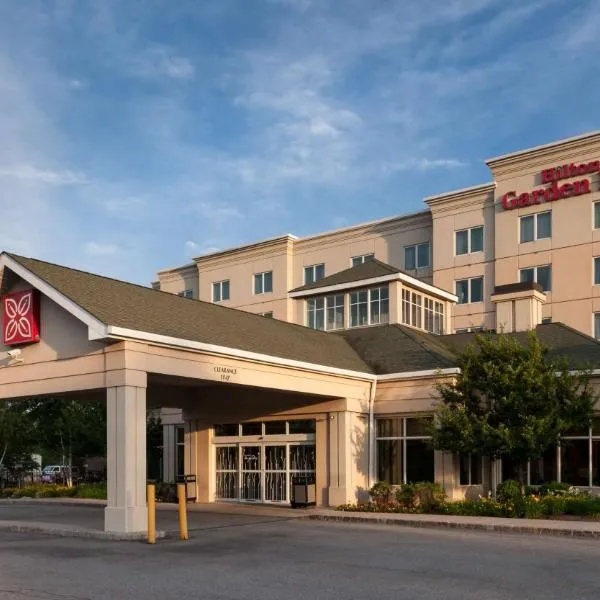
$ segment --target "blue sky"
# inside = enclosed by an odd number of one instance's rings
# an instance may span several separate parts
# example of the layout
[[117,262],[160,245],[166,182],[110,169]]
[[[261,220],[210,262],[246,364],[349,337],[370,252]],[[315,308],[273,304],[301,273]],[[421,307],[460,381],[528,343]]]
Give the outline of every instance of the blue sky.
[[491,180],[484,159],[599,128],[600,3],[595,0],[418,0],[78,0],[0,0],[0,248],[146,284],[160,268],[183,264],[199,254],[288,232],[303,235],[424,208],[422,197]]

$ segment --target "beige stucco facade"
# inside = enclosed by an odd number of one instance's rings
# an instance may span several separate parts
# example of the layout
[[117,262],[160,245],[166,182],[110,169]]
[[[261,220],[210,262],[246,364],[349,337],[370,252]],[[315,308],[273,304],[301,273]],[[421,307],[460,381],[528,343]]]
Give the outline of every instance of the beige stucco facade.
[[[430,265],[408,271],[410,275],[454,294],[457,281],[483,277],[483,297],[481,301],[460,303],[455,307],[450,331],[481,327],[496,328],[496,307],[491,298],[495,287],[519,281],[523,269],[551,265],[551,284],[543,309],[543,319],[567,324],[589,335],[594,335],[594,313],[600,313],[600,287],[594,283],[594,258],[600,255],[600,229],[595,229],[594,206],[600,199],[599,171],[595,170],[562,179],[557,184],[571,186],[583,180],[588,180],[589,193],[573,194],[555,201],[546,201],[539,195],[539,203],[507,210],[503,208],[502,199],[507,193],[519,194],[552,187],[552,182],[542,182],[542,172],[566,165],[586,165],[600,160],[600,132],[588,134],[489,160],[488,164],[492,178],[490,183],[426,198],[427,210],[410,215],[386,219],[304,238],[289,236],[197,258],[194,287],[189,265],[159,273],[159,286],[166,291],[181,292],[183,284],[199,290],[197,297],[211,301],[211,282],[226,279],[231,281],[231,298],[226,305],[254,312],[273,311],[274,317],[306,325],[306,306],[303,300],[290,298],[289,291],[304,284],[304,267],[324,263],[326,276],[350,267],[352,257],[371,254],[385,263],[406,271],[405,247],[430,243]],[[521,243],[519,218],[548,211],[552,212],[550,237]],[[481,251],[456,254],[456,232],[483,226],[483,247]],[[267,298],[252,295],[252,273],[269,270],[273,272],[274,290]]]

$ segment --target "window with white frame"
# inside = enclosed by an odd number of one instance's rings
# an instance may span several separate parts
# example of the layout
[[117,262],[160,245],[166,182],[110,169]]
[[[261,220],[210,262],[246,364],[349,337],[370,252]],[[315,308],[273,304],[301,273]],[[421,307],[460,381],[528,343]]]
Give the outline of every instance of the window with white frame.
[[309,298],[306,303],[307,308],[306,323],[308,327],[321,330],[328,330],[342,329],[344,326],[344,294],[334,294],[332,295]]
[[552,238],[552,214],[549,210],[548,212],[539,213],[532,215],[524,216],[520,218],[520,243],[524,243],[544,239]]
[[254,293],[257,295],[272,292],[273,290],[273,282],[272,271],[257,273],[254,276]]
[[404,288],[402,291],[402,319],[403,323],[418,328],[422,328],[422,295]]
[[455,251],[456,255],[461,255],[483,251],[484,236],[484,230],[483,225],[471,228],[462,230],[455,232]]
[[444,303],[425,297],[424,300],[424,329],[429,332],[439,335],[444,334]]
[[459,457],[459,485],[463,486],[480,485],[482,482],[482,460],[481,456],[470,454],[461,454]]
[[483,301],[483,277],[465,279],[455,281],[456,289],[456,294],[458,298],[458,304],[474,303]]
[[594,313],[593,318],[594,316],[594,337],[598,340],[600,340],[600,313]]
[[361,255],[353,257],[352,256],[351,262],[352,260],[352,266],[354,267],[369,261],[374,260],[375,256],[373,252],[369,254]]
[[224,281],[213,282],[212,286],[212,290],[213,302],[218,302],[225,301],[230,299],[230,280],[222,280]]
[[377,470],[377,479],[395,485],[425,481],[434,482],[434,453],[428,429],[430,418],[408,417],[392,417],[388,418],[378,418],[376,422]]
[[426,243],[417,244],[404,247],[404,266],[406,270],[413,270],[431,266],[431,247],[430,242],[424,242]]
[[551,291],[552,283],[552,265],[542,265],[544,266],[539,266],[522,269],[520,271],[520,282],[535,282],[541,285],[544,292]]
[[389,293],[388,286],[382,286],[382,287],[358,290],[350,293],[350,326],[352,327],[389,323]]
[[181,297],[189,298],[193,298],[193,290],[191,289],[187,289],[178,293],[177,295]]
[[600,229],[600,202],[595,202],[594,205],[594,228],[596,229]]
[[[588,488],[600,486],[600,416],[595,416],[592,420],[591,428],[584,427],[571,430],[562,437],[558,446],[552,447],[545,451],[540,459],[529,461],[526,465],[526,484],[531,485],[538,485],[553,481],[558,481],[575,486]],[[502,479],[516,479],[519,466],[517,462],[502,458]]]
[[304,284],[310,284],[320,280],[324,278],[325,274],[325,263],[316,264],[304,267]]

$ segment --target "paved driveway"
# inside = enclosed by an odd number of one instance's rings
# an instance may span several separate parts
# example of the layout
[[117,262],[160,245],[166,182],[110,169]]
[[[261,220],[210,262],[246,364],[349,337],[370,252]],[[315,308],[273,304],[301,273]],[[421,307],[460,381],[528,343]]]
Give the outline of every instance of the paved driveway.
[[47,600],[200,598],[204,600],[260,600],[409,599],[479,600],[596,598],[600,596],[600,541],[554,538],[478,532],[429,530],[365,525],[352,525],[283,519],[233,523],[230,517],[224,514],[223,526],[196,530],[191,541],[163,540],[153,547],[143,543],[61,538],[0,532],[0,600]]

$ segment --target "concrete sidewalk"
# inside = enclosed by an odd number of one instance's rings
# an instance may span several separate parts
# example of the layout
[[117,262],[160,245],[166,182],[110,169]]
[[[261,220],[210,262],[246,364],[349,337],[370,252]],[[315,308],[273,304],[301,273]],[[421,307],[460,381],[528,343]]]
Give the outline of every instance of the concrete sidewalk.
[[[355,513],[324,509],[292,509],[288,507],[226,503],[209,503],[205,504],[188,504],[188,525],[190,532],[212,529],[217,529],[296,519],[307,519],[342,523],[431,528],[448,528],[554,536],[600,539],[600,521],[512,519],[505,518],[383,513]],[[99,538],[104,539],[144,539],[145,535],[110,534],[103,531],[105,501],[67,498],[29,499],[0,500],[0,530],[46,533],[58,536]],[[161,531],[160,536],[174,537],[178,531],[177,504],[157,504],[157,528]]]
[[333,510],[319,509],[307,515],[308,519],[349,523],[359,523],[431,528],[451,528],[499,532],[522,533],[538,535],[591,538],[600,539],[600,521],[553,520],[535,519],[519,519],[487,517],[469,517],[423,514],[372,513],[346,512]]
[[[145,534],[116,534],[104,532],[104,507],[107,501],[69,498],[25,499],[0,500],[0,531],[42,533],[65,537],[79,537],[121,540],[138,540],[147,538]],[[292,509],[288,507],[254,506],[234,504],[216,504],[188,504],[188,528],[191,534],[197,531],[268,523],[306,517],[306,511]],[[174,504],[157,504],[157,537],[173,537],[178,535],[178,507]]]

